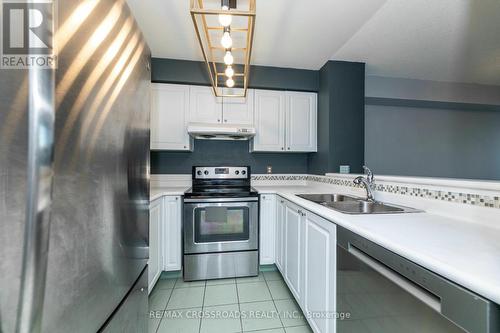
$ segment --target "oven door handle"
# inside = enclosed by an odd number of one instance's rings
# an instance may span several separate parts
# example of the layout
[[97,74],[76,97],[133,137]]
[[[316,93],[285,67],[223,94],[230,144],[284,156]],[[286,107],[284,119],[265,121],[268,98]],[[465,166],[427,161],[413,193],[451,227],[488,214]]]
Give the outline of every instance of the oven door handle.
[[441,301],[439,297],[416,284],[387,267],[377,260],[368,255],[351,244],[349,244],[348,252],[362,262],[389,280],[433,309],[441,314]]

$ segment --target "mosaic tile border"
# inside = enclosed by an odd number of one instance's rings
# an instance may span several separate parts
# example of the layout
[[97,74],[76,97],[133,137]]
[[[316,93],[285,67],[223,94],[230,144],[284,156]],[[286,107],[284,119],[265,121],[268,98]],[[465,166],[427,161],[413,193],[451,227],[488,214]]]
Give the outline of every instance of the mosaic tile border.
[[288,181],[286,180],[293,181],[304,181],[308,180],[310,176],[308,175],[274,175],[270,174],[272,175],[252,175],[251,178],[252,181]]
[[[476,206],[500,209],[500,194],[496,196],[481,195],[463,192],[455,192],[429,189],[427,188],[388,184],[377,184],[375,180],[375,185],[374,190],[389,193],[436,200]],[[269,181],[284,180],[305,180],[341,186],[346,186],[354,188],[358,188],[361,186],[354,184],[350,179],[331,177],[333,176],[303,175],[260,175],[258,176],[252,176],[252,180],[265,180]]]
[[423,198],[470,205],[491,208],[500,208],[500,196],[490,196],[467,193],[446,191],[404,186],[384,184],[375,184],[375,190],[378,191]]

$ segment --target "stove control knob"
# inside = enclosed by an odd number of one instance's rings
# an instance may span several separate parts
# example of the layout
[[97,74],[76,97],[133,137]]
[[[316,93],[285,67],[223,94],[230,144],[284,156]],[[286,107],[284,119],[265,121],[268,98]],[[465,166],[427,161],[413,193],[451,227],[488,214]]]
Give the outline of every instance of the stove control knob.
[[243,169],[241,172],[242,175],[245,175],[246,173],[245,169],[244,171]]
[[235,173],[237,175],[239,175],[240,171],[239,173],[239,170],[236,170]]
[[206,169],[204,172],[205,175],[208,175],[209,173]]
[[201,170],[198,170],[197,173],[197,175],[201,175],[202,174]]

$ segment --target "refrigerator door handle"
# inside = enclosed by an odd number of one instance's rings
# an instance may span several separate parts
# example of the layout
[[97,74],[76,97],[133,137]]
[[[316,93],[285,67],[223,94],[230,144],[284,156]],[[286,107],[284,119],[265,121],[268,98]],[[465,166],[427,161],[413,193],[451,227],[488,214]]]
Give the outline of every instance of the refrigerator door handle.
[[20,333],[35,332],[41,332],[42,311],[45,291],[45,282],[47,270],[53,178],[53,159],[55,128],[55,105],[54,101],[55,83],[55,69],[30,68],[28,73],[29,79],[29,93],[28,114],[29,122],[28,147],[27,196],[21,281],[17,313],[16,332]]

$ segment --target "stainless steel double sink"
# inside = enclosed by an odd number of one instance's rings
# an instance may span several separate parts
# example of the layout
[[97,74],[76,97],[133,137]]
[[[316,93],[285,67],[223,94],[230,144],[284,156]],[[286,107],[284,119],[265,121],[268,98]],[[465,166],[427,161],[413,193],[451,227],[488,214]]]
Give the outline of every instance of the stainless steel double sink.
[[406,213],[422,212],[419,210],[407,207],[395,205],[391,205],[376,201],[369,201],[365,199],[341,194],[298,194],[297,196],[346,214],[383,214]]

